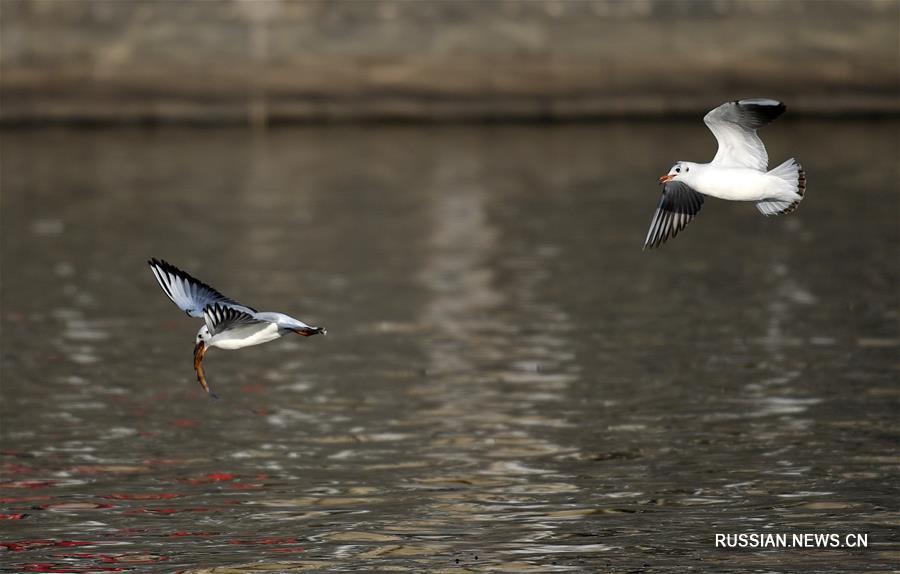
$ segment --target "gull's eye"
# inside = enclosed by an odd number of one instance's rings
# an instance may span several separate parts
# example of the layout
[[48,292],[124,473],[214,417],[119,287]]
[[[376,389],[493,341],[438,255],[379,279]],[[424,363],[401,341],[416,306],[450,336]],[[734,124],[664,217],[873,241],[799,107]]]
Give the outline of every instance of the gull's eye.
[[680,167],[676,167],[675,171],[677,172],[675,173],[680,173],[681,170]]
[[687,172],[689,171],[689,167],[686,167],[685,170]]

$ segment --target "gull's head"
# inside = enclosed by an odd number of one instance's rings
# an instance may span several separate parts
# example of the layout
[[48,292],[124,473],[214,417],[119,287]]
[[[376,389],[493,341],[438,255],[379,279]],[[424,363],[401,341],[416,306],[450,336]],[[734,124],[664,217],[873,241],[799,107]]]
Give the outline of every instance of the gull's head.
[[211,337],[208,327],[205,325],[200,328],[198,332],[195,340],[195,344],[198,345],[201,343],[205,343],[209,341]]
[[666,183],[670,181],[684,181],[691,177],[691,170],[695,168],[696,164],[689,162],[680,161],[675,163],[667,174],[659,178],[660,183]]

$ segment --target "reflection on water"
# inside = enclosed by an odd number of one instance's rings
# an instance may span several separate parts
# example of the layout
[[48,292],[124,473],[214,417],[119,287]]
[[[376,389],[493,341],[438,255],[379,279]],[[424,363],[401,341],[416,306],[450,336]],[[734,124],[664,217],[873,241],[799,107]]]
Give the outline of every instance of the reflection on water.
[[[715,142],[693,123],[547,127],[333,128],[285,130],[9,131],[2,134],[2,474],[0,484],[3,569],[12,572],[299,572],[303,571],[566,572],[715,568],[732,562],[749,569],[842,571],[891,565],[900,551],[893,536],[897,473],[898,268],[897,125],[890,123],[797,123],[766,133],[773,159],[793,150],[811,175],[809,198],[794,216],[762,219],[751,206],[709,201],[691,228],[657,253],[639,250],[658,192],[654,180],[671,162],[672,140],[686,159],[709,156]],[[328,338],[291,339],[234,353],[211,352],[206,370],[224,400],[207,401],[194,380],[189,358],[196,325],[166,301],[143,262],[150,256],[166,257],[248,304],[281,310],[329,328]],[[724,551],[713,548],[713,533],[761,532],[869,532],[869,549]]]

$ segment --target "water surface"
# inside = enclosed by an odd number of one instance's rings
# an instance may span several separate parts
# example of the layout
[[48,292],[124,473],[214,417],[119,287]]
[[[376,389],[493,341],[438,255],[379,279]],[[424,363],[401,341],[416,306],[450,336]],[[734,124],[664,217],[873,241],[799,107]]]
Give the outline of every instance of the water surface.
[[[839,572],[897,567],[899,294],[898,122],[783,122],[764,133],[773,164],[795,155],[808,171],[808,197],[793,216],[764,219],[752,206],[710,200],[689,228],[657,252],[640,250],[659,191],[655,181],[677,159],[711,158],[715,142],[698,122],[544,127],[334,127],[270,130],[27,130],[2,132],[2,448],[0,565],[8,572],[223,572],[284,571],[545,572],[721,570]],[[205,364],[210,384],[224,399],[207,400],[193,376],[190,353],[198,324],[167,301],[144,263],[151,256],[166,258],[248,305],[290,313],[329,330],[328,337],[294,338],[236,352],[210,351]],[[867,549],[720,550],[713,547],[715,532],[869,533]]]

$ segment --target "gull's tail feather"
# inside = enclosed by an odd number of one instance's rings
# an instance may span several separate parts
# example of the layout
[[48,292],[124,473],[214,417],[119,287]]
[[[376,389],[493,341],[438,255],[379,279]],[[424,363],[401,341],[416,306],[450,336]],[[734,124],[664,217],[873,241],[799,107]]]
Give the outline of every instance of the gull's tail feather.
[[806,181],[805,172],[802,167],[795,159],[791,158],[767,173],[783,182],[781,187],[790,196],[794,196],[790,199],[768,198],[756,203],[757,208],[762,214],[767,216],[787,214],[793,212],[804,198],[806,189]]

